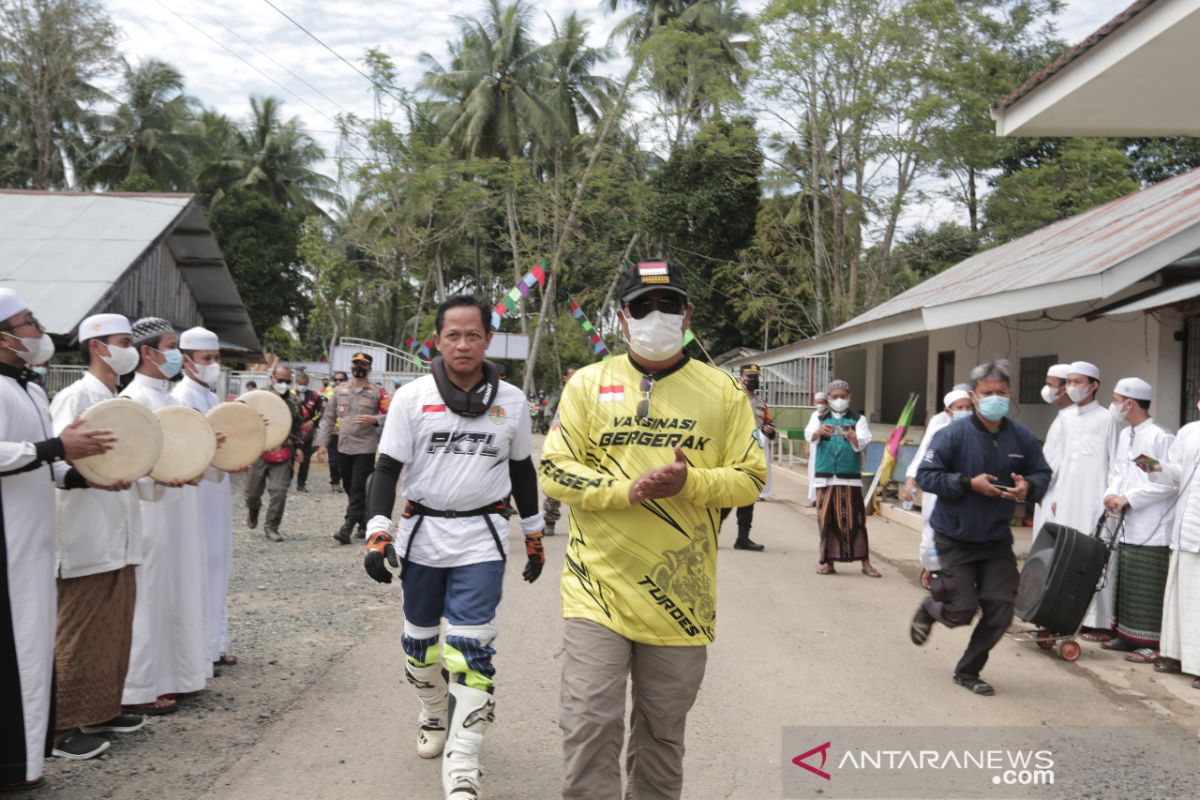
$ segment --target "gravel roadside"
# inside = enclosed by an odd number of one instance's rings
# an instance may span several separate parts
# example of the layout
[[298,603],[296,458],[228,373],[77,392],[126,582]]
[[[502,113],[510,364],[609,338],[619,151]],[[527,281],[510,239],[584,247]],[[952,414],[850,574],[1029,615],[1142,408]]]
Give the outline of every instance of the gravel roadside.
[[337,665],[340,658],[382,616],[399,615],[399,610],[385,604],[381,589],[363,573],[361,541],[342,547],[330,538],[343,519],[346,495],[330,491],[326,464],[313,464],[308,493],[290,492],[282,530],[285,542],[268,542],[261,529],[248,530],[242,494],[243,476],[234,476],[234,551],[230,589],[231,649],[240,662],[209,683],[208,690],[190,698],[180,698],[180,712],[150,720],[140,732],[112,737],[112,747],[99,758],[83,762],[47,759],[45,789],[13,796],[68,798],[82,800],[186,800],[200,795],[236,761],[301,694]]

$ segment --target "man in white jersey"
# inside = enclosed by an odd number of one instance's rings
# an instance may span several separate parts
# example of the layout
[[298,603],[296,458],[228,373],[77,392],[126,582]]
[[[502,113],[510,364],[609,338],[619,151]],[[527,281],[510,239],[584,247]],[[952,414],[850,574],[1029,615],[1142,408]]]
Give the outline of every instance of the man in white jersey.
[[[442,775],[446,799],[475,800],[481,791],[479,755],[484,733],[494,718],[493,639],[508,549],[508,496],[515,497],[526,544],[525,580],[537,580],[544,564],[536,472],[531,459],[531,423],[522,391],[499,380],[496,367],[482,358],[491,338],[489,309],[473,297],[455,296],[442,303],[437,312],[435,344],[442,355],[432,361],[431,373],[402,387],[391,402],[382,433],[378,461],[368,488],[368,510],[366,570],[377,582],[391,582],[392,575],[383,562],[402,569],[404,624],[402,640],[408,680],[416,688],[421,704],[417,750],[420,757],[433,758],[444,752]],[[408,502],[393,541],[391,518],[397,481],[405,464],[403,492]],[[439,655],[440,621],[444,617],[449,625]]]

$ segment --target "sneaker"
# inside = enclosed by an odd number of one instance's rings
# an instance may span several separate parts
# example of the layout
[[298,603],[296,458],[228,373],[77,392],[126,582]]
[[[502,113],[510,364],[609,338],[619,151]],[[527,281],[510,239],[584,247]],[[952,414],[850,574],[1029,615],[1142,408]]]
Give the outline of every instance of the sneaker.
[[308,493],[308,491],[305,485],[298,485],[295,490],[299,493]]
[[110,748],[111,744],[108,740],[87,734],[75,729],[64,736],[55,743],[52,750],[53,756],[74,760],[86,760],[96,757]]
[[113,733],[129,733],[139,730],[145,725],[146,717],[140,714],[123,713],[106,722],[92,726],[81,726],[80,731],[86,734]]
[[330,488],[333,493],[342,493],[343,489],[340,483],[330,483]]
[[257,509],[248,509],[247,524],[248,528],[252,530],[256,528],[258,522],[259,510]]
[[955,674],[953,678],[955,683],[969,690],[974,694],[984,696],[991,696],[995,693],[994,689],[990,684],[978,677],[971,678],[960,676]]
[[264,530],[265,535],[268,540],[276,542],[280,542],[284,540],[284,538],[277,527],[266,526]]
[[346,545],[350,544],[351,534],[354,527],[354,522],[346,521],[337,532],[333,533],[333,538],[342,545]]
[[354,539],[365,540],[366,536],[366,530],[364,524],[360,523],[357,528],[354,534]]
[[924,645],[929,637],[935,618],[925,610],[921,605],[914,616],[910,625],[910,637],[913,643],[918,646]]
[[547,537],[556,535],[555,527],[552,525],[546,525],[543,530],[543,536]]

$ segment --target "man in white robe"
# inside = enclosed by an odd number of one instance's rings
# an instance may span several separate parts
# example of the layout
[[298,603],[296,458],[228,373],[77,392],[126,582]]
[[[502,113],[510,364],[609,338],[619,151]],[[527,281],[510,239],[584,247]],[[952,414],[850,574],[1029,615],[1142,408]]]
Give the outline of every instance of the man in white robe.
[[1112,514],[1124,514],[1124,534],[1118,543],[1118,565],[1114,612],[1117,636],[1103,646],[1107,649],[1136,652],[1126,660],[1144,662],[1152,660],[1158,646],[1161,631],[1162,605],[1169,565],[1169,544],[1175,494],[1171,486],[1152,481],[1135,463],[1145,457],[1161,463],[1167,461],[1174,436],[1155,423],[1149,413],[1152,396],[1151,385],[1140,378],[1124,378],[1114,386],[1110,414],[1130,424],[1121,433],[1112,463],[1104,501],[1105,508]]
[[[1177,493],[1170,539],[1171,554],[1163,605],[1162,628],[1159,649],[1163,662],[1155,668],[1162,673],[1179,672],[1192,676],[1200,676],[1200,422],[1193,422],[1181,428],[1158,472],[1150,471],[1151,480],[1171,487]],[[1200,690],[1200,677],[1193,677],[1192,687]],[[1146,468],[1154,470],[1154,466],[1147,464]]]
[[[137,575],[138,587],[130,662],[122,703],[141,713],[160,714],[176,711],[175,694],[202,691],[214,671],[209,646],[206,553],[195,486],[168,487],[159,501],[141,501],[144,553]],[[131,384],[121,394],[153,410],[181,403],[171,396],[170,380],[182,369],[183,354],[178,350],[178,336],[166,319],[142,318],[133,325],[134,340],[139,349],[140,362]]]
[[[137,482],[138,490],[106,491],[95,489],[57,492],[57,519],[58,605],[55,662],[55,757],[82,761],[105,752],[111,743],[99,733],[127,733],[141,729],[146,719],[140,714],[122,714],[122,695],[128,667],[136,594],[136,566],[142,562],[142,544],[139,493],[151,500],[163,491],[148,477]],[[50,408],[55,433],[60,433],[91,406],[115,398],[119,376],[132,372],[138,362],[130,324],[123,315],[106,313],[89,316],[79,326],[80,351],[88,370],[81,378],[57,393]]]
[[1050,485],[1044,497],[1035,507],[1032,535],[1034,540],[1046,522],[1055,521],[1052,511],[1056,481],[1062,465],[1064,440],[1062,434],[1064,416],[1070,413],[1076,413],[1077,408],[1067,392],[1066,382],[1070,371],[1070,364],[1057,364],[1050,367],[1047,372],[1041,394],[1043,401],[1057,408],[1057,413],[1048,430],[1043,446],[1043,454],[1053,473]]
[[87,485],[78,472],[67,467],[66,461],[106,452],[115,441],[109,430],[80,431],[76,422],[54,437],[46,394],[32,379],[31,365],[48,362],[54,352],[53,344],[26,304],[10,289],[0,287],[0,790],[12,791],[43,784],[43,762],[49,748],[56,607],[55,568],[55,486],[82,488]]
[[[1096,400],[1100,385],[1100,371],[1093,363],[1078,361],[1070,365],[1067,381],[1067,392],[1076,410],[1062,416],[1059,465],[1054,484],[1054,500],[1050,506],[1054,522],[1090,535],[1094,534],[1104,509],[1103,502],[1120,423]],[[1110,561],[1106,583],[1097,593],[1084,619],[1085,639],[1104,642],[1112,636],[1116,582],[1116,554]]]
[[[205,479],[197,486],[200,513],[207,554],[210,639],[210,656],[216,667],[233,665],[237,661],[229,652],[228,592],[233,546],[231,480],[223,473],[210,467]],[[184,376],[171,393],[181,404],[206,413],[221,402],[215,391],[220,377],[220,344],[216,334],[199,326],[181,333],[179,345],[184,355]]]

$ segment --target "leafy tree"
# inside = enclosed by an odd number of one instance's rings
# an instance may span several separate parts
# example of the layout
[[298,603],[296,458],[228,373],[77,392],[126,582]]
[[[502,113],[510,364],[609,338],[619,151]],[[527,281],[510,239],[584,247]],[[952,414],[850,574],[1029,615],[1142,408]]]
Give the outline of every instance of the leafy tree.
[[978,250],[978,235],[969,227],[950,222],[943,222],[932,228],[918,227],[906,233],[898,243],[893,254],[893,261],[897,265],[892,275],[894,292],[901,292],[967,259]]
[[102,118],[95,166],[90,170],[89,179],[103,186],[119,184],[135,175],[147,176],[152,191],[186,191],[191,185],[188,132],[193,101],[185,95],[183,77],[172,65],[151,58],[135,67],[125,61],[123,84],[118,94],[122,101],[115,112]]
[[268,332],[287,318],[295,320],[304,317],[311,307],[311,293],[308,281],[301,269],[298,254],[303,216],[300,212],[257,193],[243,189],[235,189],[210,211],[210,222],[255,329],[261,332]]
[[680,266],[689,282],[689,296],[695,306],[693,322],[705,336],[705,344],[711,352],[733,349],[747,339],[747,332],[729,308],[729,301],[736,290],[736,281],[715,266],[731,260],[752,243],[760,202],[759,176],[763,158],[752,119],[738,118],[731,121],[716,119],[702,126],[693,143],[679,147],[662,170],[650,179],[652,193],[646,215],[652,246],[657,242]]
[[1139,188],[1131,160],[1119,143],[1109,140],[1085,139],[1064,139],[1058,146],[1057,153],[1037,166],[1015,172],[998,180],[986,203],[986,220],[989,236],[994,243],[1002,243],[1032,232],[1047,225],[1135,191]]
[[0,137],[0,154],[6,155],[6,164],[0,171],[10,185],[40,189],[61,188],[72,184],[72,173],[86,166],[89,134],[94,124],[94,107],[108,98],[96,85],[115,68],[117,31],[98,0],[4,0],[0,5],[0,87],[5,97],[0,103],[0,117],[4,130]]

